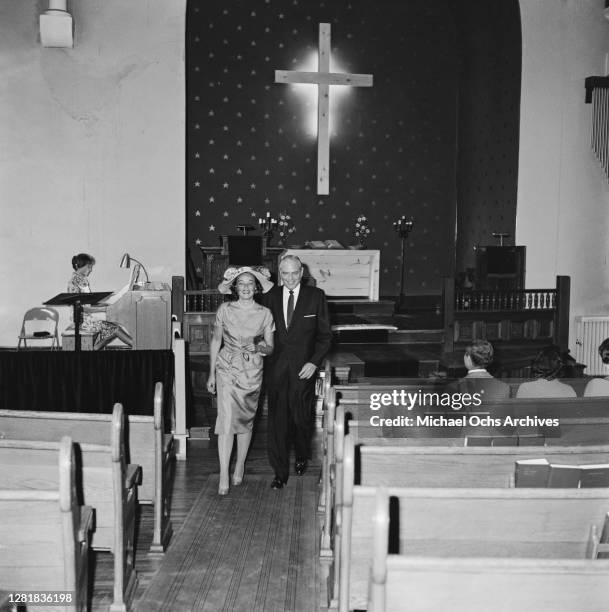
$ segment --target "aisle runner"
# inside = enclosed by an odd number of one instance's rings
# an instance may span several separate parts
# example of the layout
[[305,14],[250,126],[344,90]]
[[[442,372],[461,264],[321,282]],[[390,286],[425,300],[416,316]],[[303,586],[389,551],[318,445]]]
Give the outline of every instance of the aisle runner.
[[171,543],[162,565],[136,607],[138,611],[184,612],[189,610],[206,611],[235,610],[267,612],[313,610],[319,600],[316,590],[316,477],[308,474],[301,477],[291,477],[287,486],[281,491],[271,491],[269,476],[246,475],[243,485],[231,488],[227,497],[217,496],[218,476],[210,476],[180,531]]

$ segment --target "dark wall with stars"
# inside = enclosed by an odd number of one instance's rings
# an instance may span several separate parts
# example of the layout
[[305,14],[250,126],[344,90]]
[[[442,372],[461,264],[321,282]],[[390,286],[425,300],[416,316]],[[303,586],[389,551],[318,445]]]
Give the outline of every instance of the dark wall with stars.
[[[440,294],[442,277],[455,272],[455,234],[457,195],[458,104],[460,64],[459,22],[454,0],[315,2],[300,0],[190,0],[187,11],[187,248],[195,270],[201,266],[199,245],[218,245],[221,234],[235,234],[237,224],[257,225],[257,219],[269,210],[276,217],[286,212],[295,231],[282,241],[287,245],[301,245],[308,240],[336,239],[346,245],[358,243],[354,233],[357,216],[365,215],[371,232],[367,247],[381,250],[380,295],[395,295],[399,292],[400,244],[391,223],[404,214],[416,223],[407,245],[405,292],[411,295]],[[292,86],[275,83],[275,70],[315,70],[319,23],[331,23],[332,53],[336,71],[373,74],[373,88],[351,88],[331,110],[330,195],[316,195],[317,140],[307,127],[307,118],[316,108],[316,93],[312,103],[302,99]]]
[[458,129],[459,139],[457,169],[457,225],[458,229],[456,267],[458,272],[475,265],[475,246],[499,244],[492,232],[510,233],[504,244],[514,244],[516,213],[521,81],[521,34],[519,4],[516,0],[493,2],[486,0],[469,0],[462,3],[457,14],[460,65]]

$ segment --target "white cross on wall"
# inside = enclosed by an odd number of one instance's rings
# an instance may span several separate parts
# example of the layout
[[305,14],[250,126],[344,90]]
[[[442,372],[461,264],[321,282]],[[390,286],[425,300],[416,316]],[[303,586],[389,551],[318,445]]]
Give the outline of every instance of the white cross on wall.
[[295,83],[314,84],[318,86],[318,159],[317,182],[317,192],[320,196],[329,194],[329,100],[330,85],[336,85],[366,87],[372,87],[374,77],[370,74],[330,73],[331,29],[330,24],[322,23],[319,26],[319,59],[318,72],[275,70],[275,79],[276,83]]

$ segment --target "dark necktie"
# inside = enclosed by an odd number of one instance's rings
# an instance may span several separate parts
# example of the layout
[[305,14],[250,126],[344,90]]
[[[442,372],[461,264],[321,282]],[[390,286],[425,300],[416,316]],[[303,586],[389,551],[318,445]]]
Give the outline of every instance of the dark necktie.
[[294,309],[294,294],[293,290],[290,290],[289,293],[290,294],[288,299],[287,306],[287,317],[286,326],[289,327],[292,317]]

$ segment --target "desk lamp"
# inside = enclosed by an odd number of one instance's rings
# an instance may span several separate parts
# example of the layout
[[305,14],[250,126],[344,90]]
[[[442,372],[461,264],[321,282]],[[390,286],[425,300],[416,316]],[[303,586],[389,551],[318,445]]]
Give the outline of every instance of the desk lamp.
[[148,274],[144,266],[141,262],[136,259],[132,257],[126,252],[122,257],[120,264],[120,268],[127,268],[127,269],[131,267],[131,261],[132,261],[139,265],[144,272],[146,276],[146,282],[149,282]]

